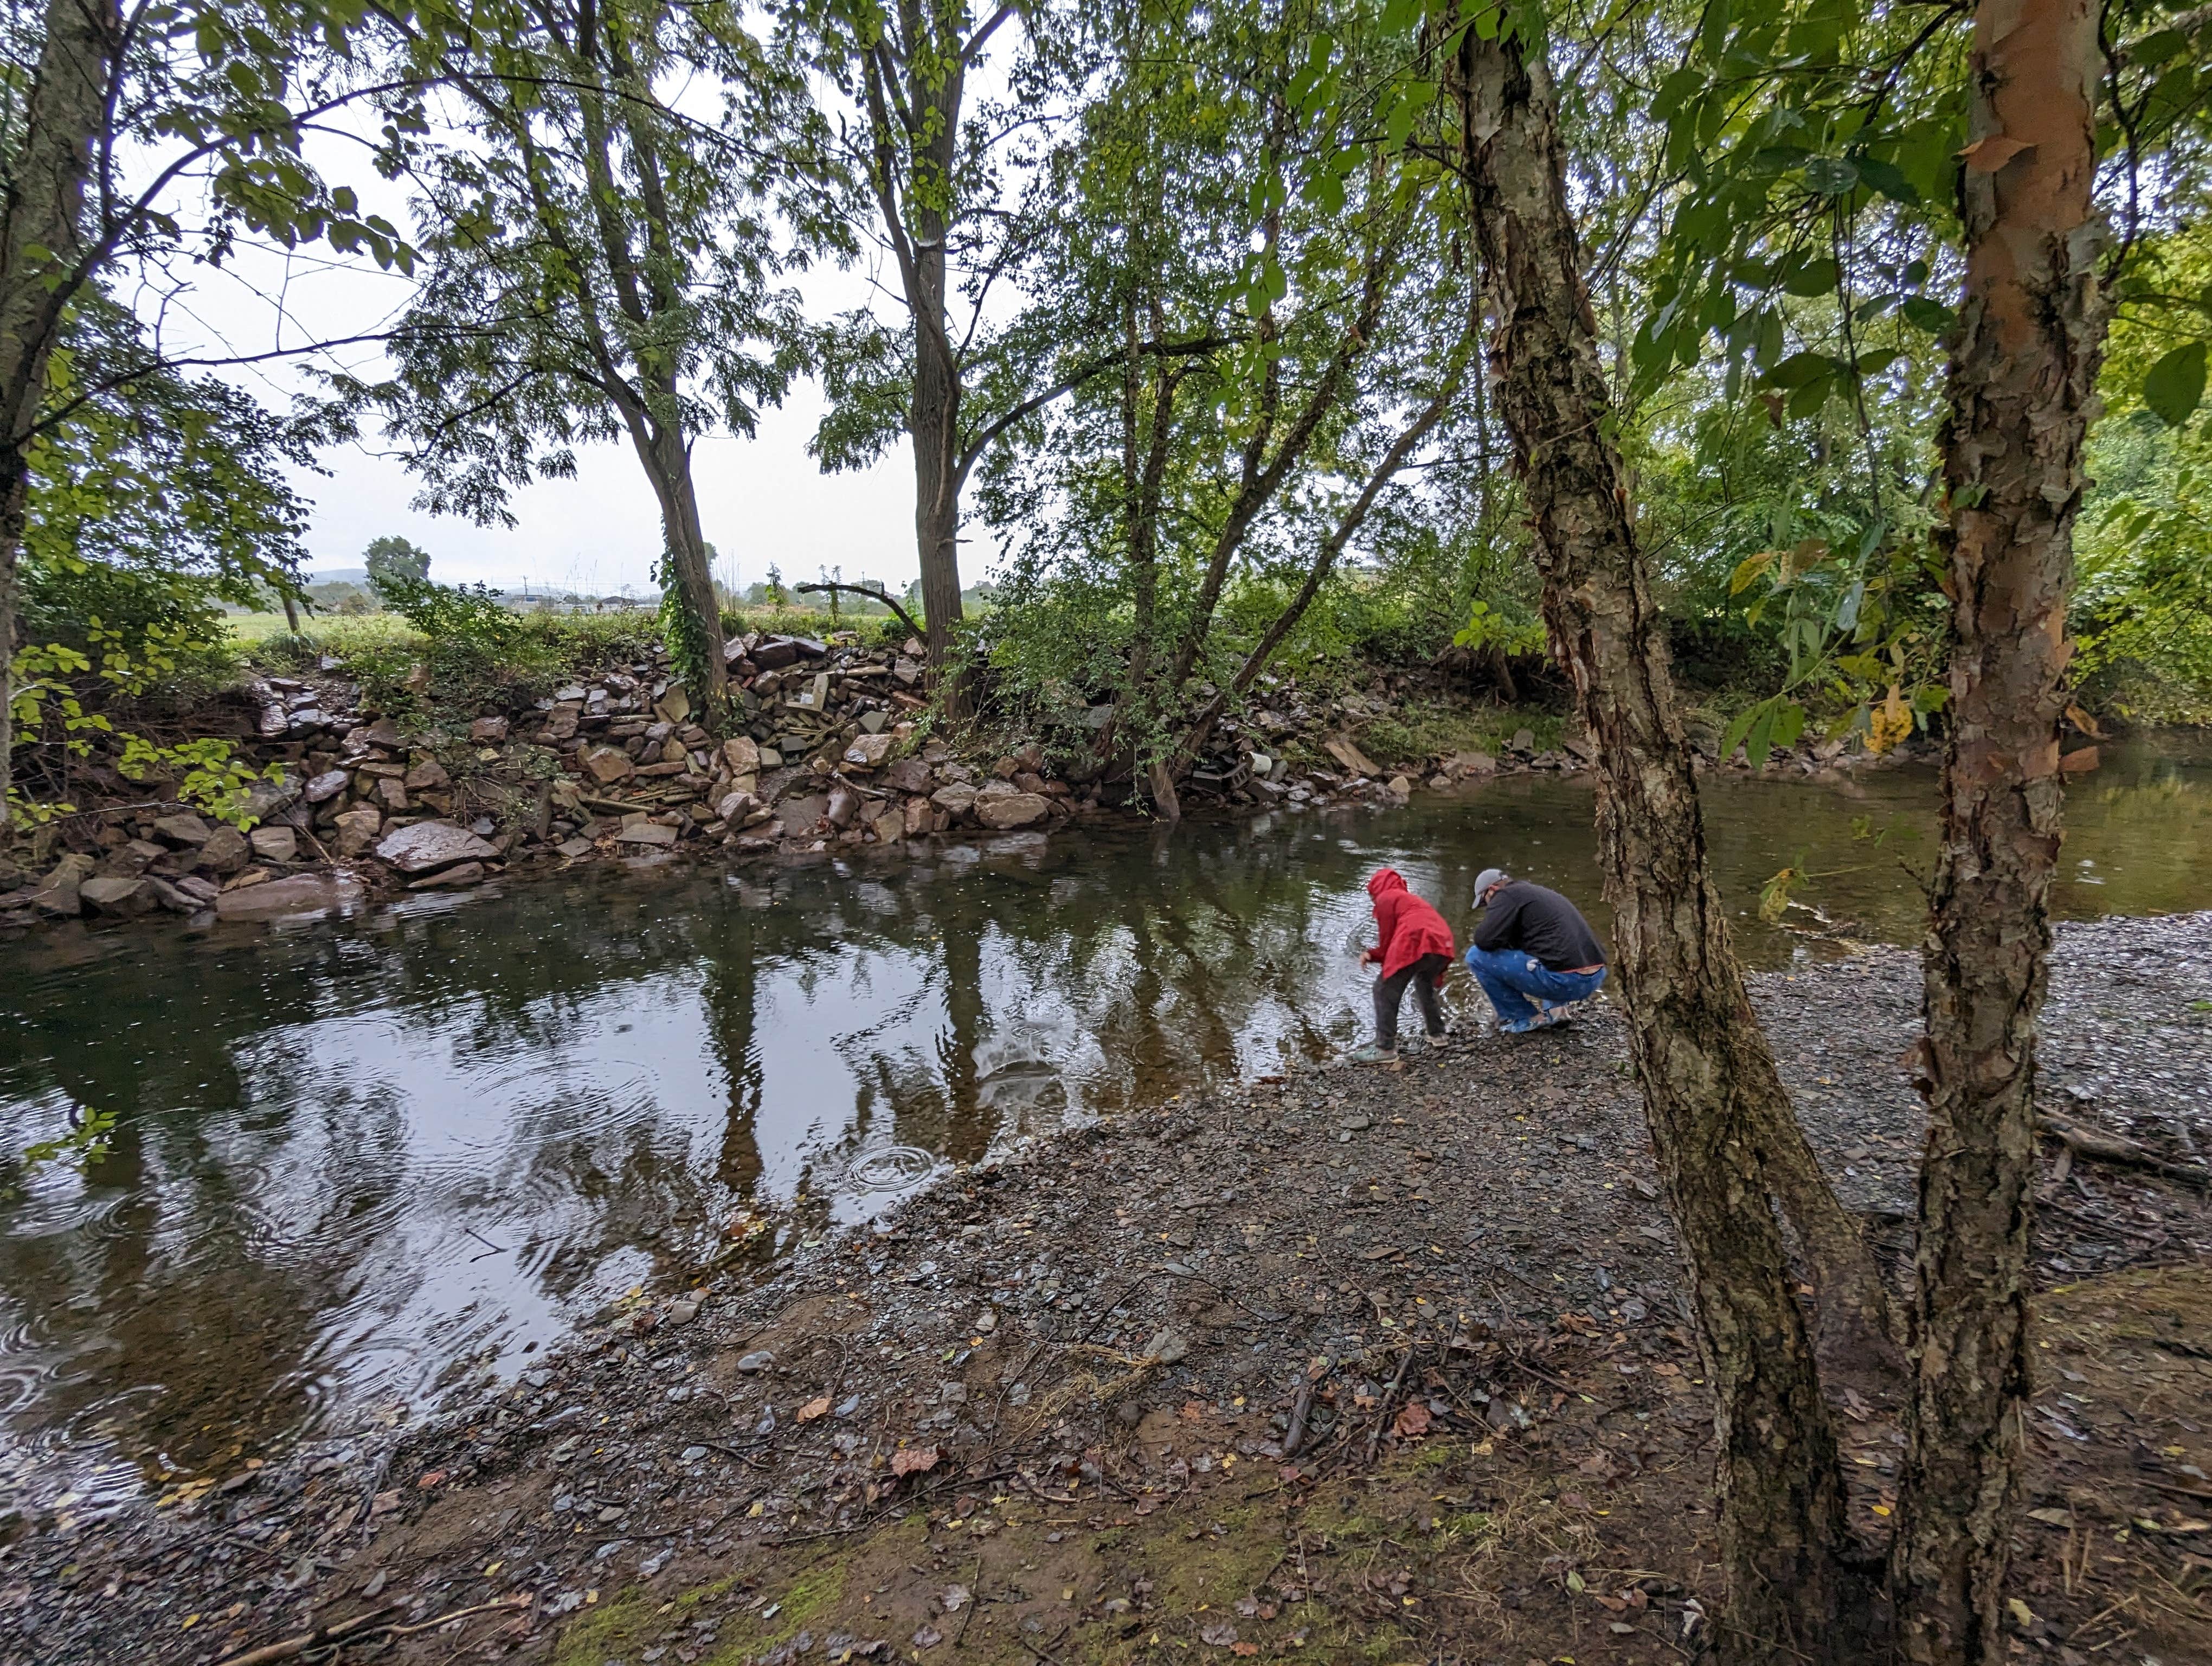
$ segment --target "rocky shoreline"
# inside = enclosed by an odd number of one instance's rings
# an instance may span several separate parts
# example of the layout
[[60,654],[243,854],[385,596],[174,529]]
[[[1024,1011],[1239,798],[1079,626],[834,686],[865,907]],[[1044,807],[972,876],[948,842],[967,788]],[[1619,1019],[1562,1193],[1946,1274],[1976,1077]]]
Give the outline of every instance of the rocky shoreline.
[[[170,1476],[155,1509],[21,1522],[0,1557],[0,1661],[273,1662],[343,1629],[377,1659],[545,1659],[567,1666],[782,1666],[796,1661],[1526,1658],[1620,1663],[1695,1655],[1711,1606],[1706,1410],[1618,1017],[1604,1010],[1572,1031],[1467,1037],[1393,1069],[1325,1068],[1248,1082],[947,1171],[873,1225],[811,1240],[758,1219],[683,1283],[616,1304],[516,1380],[488,1383],[403,1438],[327,1441],[224,1474]],[[2201,1190],[2052,1140],[2036,1250],[2051,1382],[2039,1385],[2030,1519],[2020,1548],[2023,1644],[2085,1657],[2130,1581],[2204,1586],[2191,1499],[2212,1485],[2212,1371],[2188,1335],[2212,1308],[2212,1217]],[[2212,915],[2063,927],[2045,1031],[2046,1104],[2181,1166],[2212,1147]],[[1918,1026],[1917,962],[1887,948],[1754,980],[1754,994],[1816,1150],[1898,1271],[1923,1122],[1901,1057]],[[1838,1423],[1851,1459],[1853,1522],[1877,1535],[1894,1500],[1892,1431],[1857,1414]],[[2180,1659],[2203,1638],[2181,1609],[2133,1612],[2136,1648]]]
[[[929,731],[918,642],[870,648],[852,633],[824,639],[751,632],[730,641],[730,696],[744,732],[719,741],[700,725],[663,654],[602,670],[526,702],[441,710],[418,701],[405,715],[365,708],[361,689],[332,659],[311,675],[261,678],[237,690],[229,727],[246,756],[283,778],[252,787],[250,831],[210,821],[157,787],[154,800],[89,808],[41,832],[19,860],[0,855],[0,928],[81,918],[257,919],[410,891],[466,889],[502,873],[563,870],[577,862],[688,855],[750,860],[946,838],[1043,836],[1074,824],[1151,813],[1128,782],[1106,775],[1080,745],[1111,708],[1073,708],[1041,739],[970,735],[961,750]],[[1382,675],[1379,692],[1305,696],[1291,683],[1273,684],[1246,721],[1225,722],[1184,795],[1195,814],[1235,815],[1362,802],[1385,804],[1494,775],[1586,770],[1589,743],[1571,735],[1547,749],[1524,727],[1490,751],[1463,747],[1381,766],[1361,750],[1359,727],[1437,694],[1401,674]],[[1832,742],[1775,757],[1767,769],[1814,774],[1859,761]],[[1718,734],[1694,729],[1704,756],[1717,754]]]

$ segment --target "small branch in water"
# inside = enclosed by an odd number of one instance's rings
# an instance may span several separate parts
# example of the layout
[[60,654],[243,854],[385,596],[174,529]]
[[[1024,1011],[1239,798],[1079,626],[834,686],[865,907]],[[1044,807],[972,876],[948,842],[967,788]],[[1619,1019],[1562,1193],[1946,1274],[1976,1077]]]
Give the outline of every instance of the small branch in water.
[[471,1262],[486,1258],[486,1255],[512,1253],[504,1246],[497,1245],[472,1229],[464,1225],[463,1230],[467,1235],[487,1246],[486,1254],[471,1257]]

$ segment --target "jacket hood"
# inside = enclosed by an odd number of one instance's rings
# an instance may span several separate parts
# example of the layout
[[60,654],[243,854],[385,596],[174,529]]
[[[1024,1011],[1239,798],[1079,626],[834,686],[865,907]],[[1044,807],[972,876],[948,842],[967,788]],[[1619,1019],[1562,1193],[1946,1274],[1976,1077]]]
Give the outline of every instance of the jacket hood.
[[1394,869],[1386,866],[1378,870],[1368,881],[1366,888],[1371,898],[1378,899],[1388,891],[1405,891],[1407,886],[1403,878]]

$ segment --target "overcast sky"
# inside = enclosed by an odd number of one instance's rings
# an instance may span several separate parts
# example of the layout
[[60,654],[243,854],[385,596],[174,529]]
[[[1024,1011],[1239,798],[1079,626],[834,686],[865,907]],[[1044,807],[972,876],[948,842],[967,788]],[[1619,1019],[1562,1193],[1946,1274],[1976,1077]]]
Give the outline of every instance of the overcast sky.
[[[412,508],[416,483],[371,437],[323,453],[327,475],[301,473],[296,485],[314,508],[307,540],[311,569],[359,567],[366,544],[380,535],[400,533],[432,552],[434,576],[447,582],[483,581],[504,587],[544,585],[605,592],[629,586],[647,592],[662,539],[656,502],[634,454],[623,445],[581,451],[576,479],[535,483],[511,498],[514,528],[484,527]],[[866,472],[824,476],[805,449],[823,409],[818,387],[801,382],[781,409],[766,411],[753,441],[717,432],[697,441],[694,465],[707,538],[718,548],[718,577],[742,587],[760,580],[773,562],[788,581],[814,577],[830,567],[902,587],[915,576],[911,453],[901,446]],[[405,302],[409,281],[317,250],[291,254],[242,247],[227,270],[190,268],[186,289],[163,307],[163,338],[172,351],[227,343],[233,352],[252,353],[373,331]],[[802,287],[817,317],[854,306],[868,295],[866,276],[831,271],[808,274]],[[227,373],[271,405],[283,406],[305,381],[297,368],[281,362]],[[360,373],[374,374],[375,350],[350,349],[334,356]],[[158,305],[150,289],[138,298],[143,311]]]

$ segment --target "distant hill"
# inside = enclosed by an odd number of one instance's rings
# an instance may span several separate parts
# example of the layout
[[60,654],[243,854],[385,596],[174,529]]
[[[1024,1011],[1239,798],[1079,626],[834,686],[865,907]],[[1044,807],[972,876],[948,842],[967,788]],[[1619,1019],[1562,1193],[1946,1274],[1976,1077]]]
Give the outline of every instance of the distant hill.
[[364,566],[346,568],[316,568],[305,570],[304,577],[311,583],[331,582],[365,585],[368,581],[368,574]]

